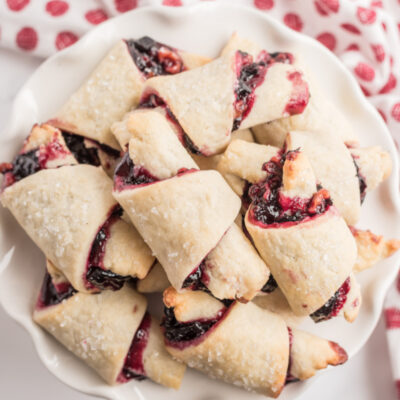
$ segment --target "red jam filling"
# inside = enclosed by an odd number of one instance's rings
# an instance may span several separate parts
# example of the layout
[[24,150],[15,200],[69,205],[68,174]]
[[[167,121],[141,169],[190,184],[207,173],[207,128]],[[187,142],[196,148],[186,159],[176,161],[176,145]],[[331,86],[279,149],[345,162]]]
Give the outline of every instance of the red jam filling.
[[293,56],[289,53],[268,53],[263,51],[257,56],[257,60],[255,62],[252,56],[242,51],[237,51],[236,54],[235,59],[237,75],[237,81],[234,88],[235,97],[234,106],[235,117],[232,130],[238,129],[240,125],[250,112],[253,106],[255,99],[255,89],[262,84],[265,78],[268,68],[273,64],[277,62],[281,63],[290,64],[293,62]]
[[197,345],[203,341],[229,313],[231,301],[227,306],[218,311],[214,317],[185,322],[180,322],[176,320],[173,308],[164,308],[165,316],[161,325],[163,329],[165,340],[167,345],[182,350],[190,346]]
[[87,261],[87,268],[85,276],[85,288],[92,289],[96,288],[102,290],[108,289],[115,290],[121,289],[125,282],[132,278],[129,276],[122,276],[114,273],[104,268],[104,259],[107,242],[110,236],[110,230],[113,224],[122,216],[122,208],[117,204],[111,211],[109,216],[104,224],[99,229],[93,242]]
[[366,196],[367,190],[367,185],[365,176],[362,174],[358,165],[357,161],[356,161],[358,157],[352,154],[353,161],[356,169],[356,175],[358,179],[359,183],[360,197],[361,205],[364,201]]
[[121,191],[127,189],[131,189],[136,187],[143,186],[159,181],[159,179],[155,177],[147,170],[141,166],[135,166],[127,151],[117,166],[114,173],[114,190]]
[[299,114],[303,112],[308,103],[310,97],[307,83],[303,79],[302,73],[295,71],[287,74],[287,79],[291,81],[293,85],[291,96],[285,108],[284,113],[285,116],[289,116]]
[[[79,164],[87,164],[95,166],[100,166],[101,164],[99,156],[99,149],[105,153],[112,158],[116,159],[120,157],[120,152],[106,145],[100,143],[94,140],[86,138],[82,136],[64,131],[62,131],[63,137],[68,148],[71,152]],[[94,147],[89,147],[85,145],[85,141],[93,143]]]
[[50,275],[46,272],[39,296],[38,301],[37,299],[36,309],[42,309],[51,306],[56,305],[69,298],[73,296],[77,291],[67,282],[63,282],[57,285],[54,284]]
[[282,186],[283,172],[283,166],[286,159],[294,159],[298,153],[298,149],[284,153],[280,153],[264,164],[263,168],[267,173],[267,178],[262,182],[252,185],[248,190],[248,195],[251,200],[251,204],[249,210],[249,218],[251,222],[265,228],[288,227],[322,214],[326,212],[332,204],[328,191],[320,187],[310,200],[297,197],[289,198],[283,195],[279,190]]
[[184,147],[192,153],[199,155],[203,154],[197,146],[193,142],[187,134],[186,134],[176,118],[166,104],[163,99],[154,93],[145,93],[142,98],[140,103],[139,108],[148,108],[150,109],[160,107],[164,109],[168,120],[175,128],[178,138]]
[[343,284],[327,302],[319,309],[310,315],[314,322],[319,322],[327,320],[338,315],[340,311],[343,307],[347,300],[347,296],[351,288],[350,279],[351,278],[347,278]]
[[201,290],[209,292],[207,285],[210,279],[206,271],[206,263],[204,259],[199,266],[194,269],[191,274],[187,277],[183,283],[182,288],[185,289],[189,289],[194,291],[197,290]]
[[124,383],[131,379],[142,380],[146,378],[146,374],[144,366],[144,360],[143,355],[149,339],[151,323],[151,318],[150,313],[146,312],[138,329],[135,334],[128,353],[126,357],[124,365],[117,379],[117,382]]
[[42,145],[35,149],[26,152],[22,152],[15,157],[12,163],[0,163],[0,173],[4,174],[4,179],[2,187],[2,190],[16,182],[41,170],[47,168],[47,163],[53,160],[63,158],[69,154],[65,149],[58,141],[55,136],[52,141],[46,145]]
[[287,327],[288,331],[289,339],[289,359],[287,373],[285,383],[285,385],[291,383],[299,381],[299,379],[292,376],[290,372],[291,368],[292,360],[292,354],[293,336],[292,329],[289,327]]
[[156,76],[162,75],[175,74],[186,70],[182,59],[176,49],[161,43],[155,41],[149,37],[145,36],[137,40],[130,39],[125,41],[129,51],[138,69],[139,69],[146,79]]
[[268,280],[262,288],[261,291],[265,293],[270,293],[274,291],[278,286],[276,281],[272,275],[271,273]]

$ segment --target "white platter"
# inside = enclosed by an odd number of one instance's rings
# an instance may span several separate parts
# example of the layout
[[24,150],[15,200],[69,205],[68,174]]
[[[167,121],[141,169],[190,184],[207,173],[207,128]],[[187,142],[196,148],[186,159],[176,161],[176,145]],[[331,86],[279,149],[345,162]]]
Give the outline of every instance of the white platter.
[[[358,226],[389,237],[400,237],[400,204],[398,198],[399,177],[397,153],[389,133],[380,116],[364,97],[356,82],[334,56],[316,41],[292,31],[262,13],[247,8],[205,2],[195,6],[179,8],[150,7],[136,10],[104,23],[89,33],[73,46],[49,59],[31,77],[16,97],[8,127],[0,137],[0,161],[12,160],[34,123],[49,119],[86,77],[117,39],[148,35],[179,48],[215,57],[233,31],[237,31],[244,36],[257,41],[270,51],[295,51],[302,54],[327,95],[345,114],[359,134],[363,146],[378,144],[389,151],[394,161],[392,177],[376,191],[368,195],[362,209],[362,217]],[[83,392],[111,399],[132,400],[184,400],[260,399],[264,398],[207,378],[193,371],[188,371],[180,391],[169,390],[147,381],[135,382],[116,387],[108,387],[92,371],[32,322],[31,315],[44,272],[44,257],[14,220],[8,211],[0,208],[0,302],[9,315],[27,329],[42,361],[61,381]],[[340,343],[351,357],[362,347],[372,332],[380,315],[385,294],[396,274],[400,259],[399,254],[358,275],[362,285],[363,305],[356,323],[350,324],[338,319],[316,325],[310,320],[303,325],[305,329]],[[307,382],[292,384],[286,388],[280,398],[284,400],[294,399],[313,383],[312,379]]]

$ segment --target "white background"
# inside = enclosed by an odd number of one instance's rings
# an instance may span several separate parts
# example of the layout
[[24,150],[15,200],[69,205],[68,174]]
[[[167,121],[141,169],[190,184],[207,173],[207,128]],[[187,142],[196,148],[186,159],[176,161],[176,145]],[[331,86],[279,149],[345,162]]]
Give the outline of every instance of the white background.
[[[46,399],[69,400],[74,399],[85,400],[94,398],[81,394],[69,388],[60,382],[41,364],[28,334],[11,319],[6,314],[0,306],[0,399],[9,400],[26,400]],[[297,400],[395,400],[396,396],[390,368],[390,363],[386,341],[384,323],[381,319],[375,331],[361,352],[343,366],[331,369],[314,379],[314,384],[310,390]],[[0,49],[0,133],[5,129],[13,100],[18,90],[42,60]],[[243,392],[243,400],[247,394]],[[226,400],[221,398],[211,400]],[[145,399],[149,400],[163,400],[161,399]]]

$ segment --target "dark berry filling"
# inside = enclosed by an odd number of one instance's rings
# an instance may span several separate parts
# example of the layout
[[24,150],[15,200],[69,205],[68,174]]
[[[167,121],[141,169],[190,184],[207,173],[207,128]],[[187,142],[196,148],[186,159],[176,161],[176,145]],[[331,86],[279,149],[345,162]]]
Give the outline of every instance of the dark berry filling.
[[366,196],[367,190],[367,186],[366,179],[362,173],[361,172],[355,157],[356,156],[352,155],[354,164],[356,169],[356,175],[359,181],[360,198],[361,204],[364,202]]
[[41,309],[50,306],[56,305],[60,303],[64,300],[74,295],[77,291],[67,282],[63,282],[57,285],[54,284],[50,275],[46,272],[40,293],[37,303],[36,308]]
[[183,71],[186,69],[182,60],[176,49],[173,48],[155,41],[149,37],[146,36],[136,40],[131,39],[126,41],[127,47],[137,67],[145,77],[147,79],[155,76],[162,75],[175,74]]
[[206,334],[210,333],[211,329],[226,316],[228,307],[223,307],[213,318],[196,320],[187,322],[180,322],[175,318],[174,309],[165,307],[164,309],[165,315],[161,325],[163,328],[165,338],[168,345],[182,349],[195,344],[204,339]]
[[144,167],[140,166],[135,166],[127,151],[117,166],[114,173],[114,189],[120,191],[129,188],[150,184],[159,181],[159,179],[155,177],[148,171]]
[[126,357],[124,365],[121,372],[118,376],[117,381],[122,383],[127,381],[131,379],[140,380],[146,379],[146,374],[145,372],[143,354],[148,342],[150,329],[151,325],[151,318],[150,313],[146,312],[138,329],[136,332],[128,353]]
[[268,67],[277,62],[281,63],[290,64],[293,62],[293,56],[289,53],[269,53],[262,51],[258,56],[256,61],[254,61],[252,56],[239,50],[236,54],[236,68],[238,72],[238,78],[234,88],[235,98],[234,106],[235,116],[233,124],[233,131],[239,128],[241,123],[248,115],[255,101],[255,89],[264,82]]
[[293,85],[292,93],[290,98],[286,106],[284,111],[285,115],[294,115],[302,113],[307,105],[310,97],[307,83],[303,79],[302,73],[295,71],[287,74],[287,79],[291,81]]
[[[116,159],[120,156],[120,152],[108,146],[86,138],[82,136],[63,131],[62,133],[66,144],[68,148],[74,156],[78,163],[83,164],[87,164],[95,166],[101,165],[100,159],[98,153],[100,149],[111,157]],[[85,141],[90,141],[95,145],[92,147],[88,147],[85,145]]]
[[143,97],[140,103],[140,108],[153,108],[160,107],[164,109],[166,113],[166,117],[174,126],[179,139],[184,147],[192,153],[194,154],[201,155],[202,153],[199,148],[195,145],[188,135],[184,132],[181,126],[176,118],[163,100],[157,94],[153,93],[146,93]]
[[291,356],[293,341],[293,336],[292,329],[289,327],[287,327],[288,331],[289,339],[289,359],[287,373],[286,378],[285,385],[291,383],[299,381],[299,379],[292,376],[290,370],[291,370],[292,358],[292,354]]
[[343,307],[346,302],[348,293],[349,293],[351,287],[350,282],[350,278],[347,278],[343,284],[327,302],[319,309],[310,315],[314,322],[319,322],[327,320],[338,315],[340,311]]
[[191,274],[187,277],[183,283],[182,288],[185,289],[189,289],[194,291],[197,290],[201,290],[209,292],[206,285],[209,281],[209,277],[205,270],[206,264],[204,259],[199,266],[194,269]]
[[274,291],[278,286],[276,281],[272,275],[271,273],[268,280],[262,288],[261,291],[265,293],[270,293]]
[[267,173],[267,178],[262,182],[252,185],[248,191],[248,195],[252,201],[249,211],[249,218],[254,223],[258,223],[262,226],[276,227],[284,223],[297,223],[307,218],[322,214],[327,211],[332,204],[328,191],[319,187],[318,190],[311,199],[306,199],[297,197],[289,198],[283,195],[280,191],[282,185],[283,173],[283,165],[287,159],[292,160],[299,154],[298,149],[281,154],[280,153],[264,164],[263,168]]
[[5,180],[3,184],[3,188],[7,187],[18,181],[39,171],[41,168],[39,161],[38,153],[39,153],[38,149],[35,149],[28,152],[21,154],[17,155],[14,159],[12,163],[4,163],[0,164],[0,172],[4,174]]
[[117,290],[121,289],[124,283],[132,277],[128,276],[122,276],[114,273],[104,268],[104,259],[107,241],[109,239],[111,226],[122,216],[122,208],[118,205],[114,207],[105,223],[100,228],[93,242],[87,261],[87,270],[85,275],[86,283],[86,287],[89,289],[97,288],[101,290],[109,289],[113,290]]

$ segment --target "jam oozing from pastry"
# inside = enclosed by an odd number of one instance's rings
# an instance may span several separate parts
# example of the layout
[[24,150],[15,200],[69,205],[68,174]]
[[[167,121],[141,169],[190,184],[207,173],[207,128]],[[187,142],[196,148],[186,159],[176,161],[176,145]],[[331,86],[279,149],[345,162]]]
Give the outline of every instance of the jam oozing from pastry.
[[272,275],[271,273],[268,280],[262,288],[261,291],[265,293],[270,293],[274,291],[278,286],[276,281]]
[[263,169],[267,172],[267,179],[251,186],[248,192],[249,196],[252,201],[249,211],[249,218],[251,222],[265,228],[282,227],[282,224],[287,227],[326,212],[332,204],[328,191],[317,186],[318,191],[314,194],[312,198],[304,198],[296,197],[290,198],[283,195],[279,190],[282,186],[283,172],[283,165],[286,159],[294,159],[298,155],[298,150],[294,150],[282,154],[281,152],[263,165]]
[[182,285],[182,289],[189,289],[194,291],[197,290],[201,290],[209,292],[207,285],[209,281],[209,277],[204,269],[206,269],[205,258],[199,266],[195,268],[192,272],[185,280]]
[[291,372],[292,358],[292,354],[293,336],[292,329],[289,327],[287,327],[288,331],[289,341],[289,359],[287,372],[286,376],[285,385],[291,383],[299,381],[299,379],[292,376],[290,370]]
[[183,146],[193,154],[201,155],[202,153],[200,150],[193,142],[190,138],[184,131],[176,118],[166,104],[163,99],[154,93],[146,93],[143,97],[140,103],[139,108],[151,108],[162,107],[165,111],[166,117],[170,123],[174,126],[176,133]]
[[137,67],[145,77],[147,79],[155,76],[162,75],[175,74],[183,71],[186,69],[182,60],[177,50],[171,47],[155,41],[149,37],[145,36],[137,40],[130,39],[125,41],[129,51]]
[[143,355],[148,342],[151,324],[152,322],[150,314],[146,312],[138,329],[135,334],[128,353],[126,357],[124,365],[117,379],[118,382],[123,383],[131,379],[140,380],[146,379],[146,372],[145,372]]
[[61,145],[56,136],[48,143],[41,145],[37,148],[26,152],[22,152],[15,157],[12,163],[0,163],[0,173],[4,174],[3,189],[22,179],[39,171],[47,168],[47,163],[53,160],[63,158],[69,154],[65,147]]
[[354,164],[356,169],[356,175],[358,179],[359,183],[360,195],[360,197],[361,205],[364,201],[366,196],[367,188],[366,178],[364,176],[361,172],[357,162],[356,159],[357,157],[353,155],[352,154]]
[[285,107],[284,116],[289,116],[299,114],[303,112],[308,103],[310,96],[307,83],[304,81],[303,76],[299,71],[295,71],[287,74],[287,79],[292,82],[293,86],[291,96],[288,102]]
[[343,284],[327,302],[319,309],[309,316],[316,322],[319,322],[327,320],[338,315],[340,311],[343,307],[346,302],[348,294],[351,288],[350,279],[351,278],[347,278]]
[[117,166],[114,173],[114,189],[118,191],[139,186],[143,186],[159,181],[159,179],[154,176],[147,170],[141,166],[135,166],[132,160],[129,155],[129,152],[126,152]]
[[[120,152],[106,145],[97,142],[79,135],[63,131],[62,133],[67,146],[76,159],[80,164],[89,164],[95,166],[102,165],[99,157],[99,149],[105,153],[112,158],[116,159],[120,156]],[[92,146],[88,146],[84,143],[92,143]]]
[[164,308],[165,317],[164,317],[161,325],[163,329],[166,341],[169,346],[181,349],[200,343],[215,327],[227,314],[230,306],[221,308],[214,317],[195,320],[194,321],[182,322],[177,321],[174,312],[174,308]]
[[57,285],[54,284],[50,274],[46,273],[41,289],[39,297],[36,306],[37,309],[41,309],[50,306],[56,305],[60,303],[64,300],[69,298],[74,295],[77,291],[67,282],[63,282]]
[[85,275],[86,285],[87,289],[92,289],[97,288],[101,290],[109,289],[113,290],[117,290],[121,289],[124,283],[132,277],[128,276],[122,276],[114,273],[104,268],[104,259],[107,242],[110,236],[110,230],[112,226],[122,215],[122,208],[118,205],[114,207],[105,223],[100,228],[93,242],[87,261],[87,270]]
[[293,56],[289,53],[268,53],[263,51],[257,56],[257,60],[255,62],[252,56],[242,51],[237,51],[235,57],[236,68],[238,75],[234,90],[235,95],[234,108],[235,117],[232,130],[238,129],[243,120],[247,117],[255,101],[255,89],[262,84],[265,78],[268,68],[273,64],[277,62],[281,63],[290,64],[293,62]]

